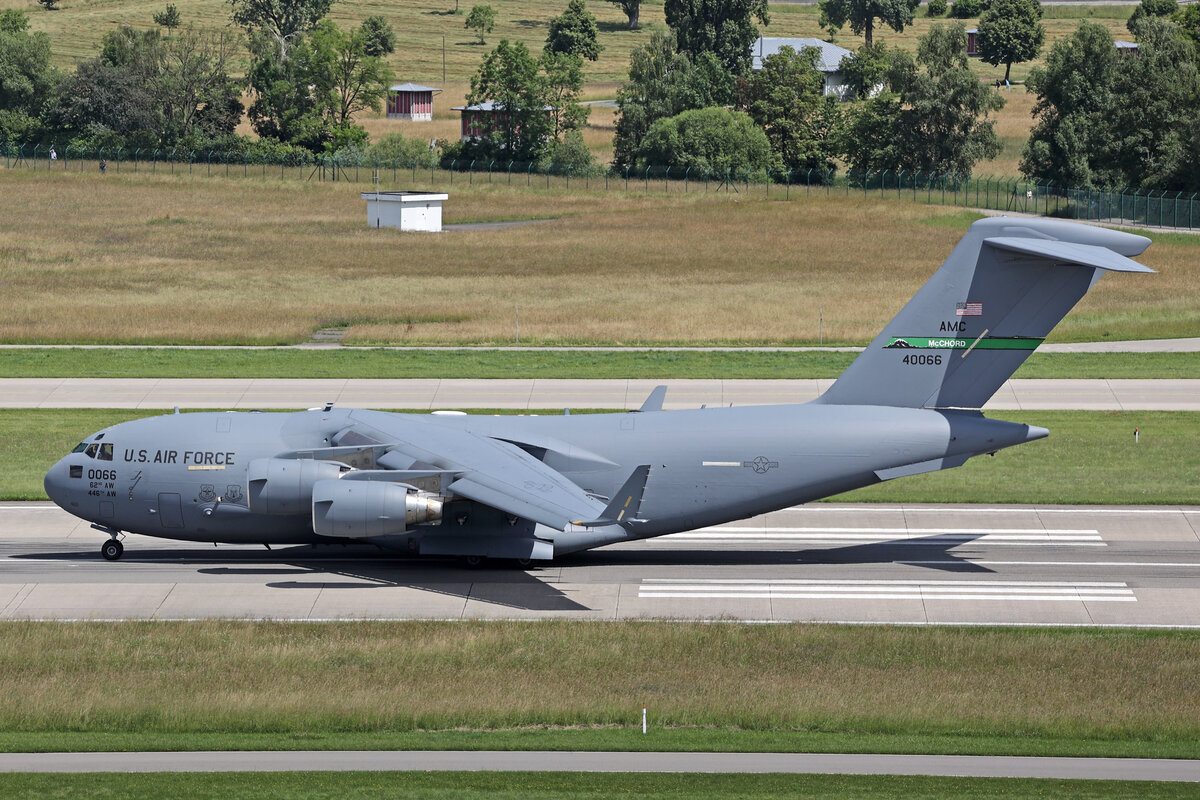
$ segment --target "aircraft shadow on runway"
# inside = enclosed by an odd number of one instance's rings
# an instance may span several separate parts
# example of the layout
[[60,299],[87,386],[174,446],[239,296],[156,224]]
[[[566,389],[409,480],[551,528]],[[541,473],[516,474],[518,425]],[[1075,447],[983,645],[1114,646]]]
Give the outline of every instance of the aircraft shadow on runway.
[[[122,562],[196,567],[199,574],[215,576],[279,577],[265,586],[275,589],[359,589],[377,587],[404,587],[522,610],[567,612],[593,610],[575,601],[542,578],[543,569],[466,569],[449,560],[411,558],[362,547],[328,547],[292,546],[265,551],[241,548],[203,549],[172,549],[138,548],[127,552]],[[950,551],[977,538],[929,536],[899,541],[874,542],[858,545],[798,550],[720,549],[598,549],[564,556],[554,561],[554,567],[685,567],[886,564],[900,563],[953,572],[992,573],[989,569],[956,555]],[[25,553],[9,557],[68,562],[99,559],[95,552]]]
[[574,554],[557,559],[555,563],[562,566],[780,566],[810,564],[828,565],[851,564],[907,564],[938,570],[956,572],[991,573],[995,572],[955,553],[951,549],[970,543],[983,536],[979,534],[952,538],[936,535],[893,541],[875,542],[841,547],[811,548],[802,550],[668,549],[629,550],[625,549],[599,549]]

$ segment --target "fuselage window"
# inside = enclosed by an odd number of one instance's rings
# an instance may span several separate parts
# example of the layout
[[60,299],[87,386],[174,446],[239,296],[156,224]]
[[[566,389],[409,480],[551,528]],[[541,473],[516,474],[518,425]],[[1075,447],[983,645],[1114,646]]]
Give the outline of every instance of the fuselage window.
[[75,453],[81,453],[87,448],[88,444],[87,442],[81,442],[70,452]]
[[84,452],[85,455],[90,458],[95,458],[99,446],[95,443],[90,443],[86,448]]
[[113,460],[113,443],[105,443],[100,445],[97,457],[98,460],[111,461]]

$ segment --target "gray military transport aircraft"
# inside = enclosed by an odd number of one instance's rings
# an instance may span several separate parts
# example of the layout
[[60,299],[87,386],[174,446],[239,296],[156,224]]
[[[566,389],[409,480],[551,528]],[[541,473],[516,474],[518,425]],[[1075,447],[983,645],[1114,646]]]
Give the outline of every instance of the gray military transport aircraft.
[[488,558],[539,562],[577,551],[734,521],[891,479],[959,466],[969,458],[1045,437],[1047,429],[985,418],[979,410],[1105,271],[1153,273],[1132,259],[1151,243],[1142,236],[1061,221],[1002,217],[976,221],[940,268],[826,393],[812,402],[791,405],[663,411],[664,386],[656,389],[637,413],[523,417],[401,414],[331,407],[289,413],[227,412],[166,415],[121,423],[91,435],[48,471],[44,489],[55,503],[110,536],[100,550],[106,560],[122,557],[122,531],[186,541],[271,545],[361,542],[413,554],[464,557],[473,566]]

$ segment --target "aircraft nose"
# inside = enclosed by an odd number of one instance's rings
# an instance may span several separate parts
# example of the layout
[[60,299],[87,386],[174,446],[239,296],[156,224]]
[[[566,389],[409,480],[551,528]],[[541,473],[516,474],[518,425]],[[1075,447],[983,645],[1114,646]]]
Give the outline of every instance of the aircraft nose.
[[64,509],[68,509],[71,494],[70,485],[70,466],[67,458],[63,458],[53,465],[46,474],[44,480],[44,488],[46,493],[53,502]]

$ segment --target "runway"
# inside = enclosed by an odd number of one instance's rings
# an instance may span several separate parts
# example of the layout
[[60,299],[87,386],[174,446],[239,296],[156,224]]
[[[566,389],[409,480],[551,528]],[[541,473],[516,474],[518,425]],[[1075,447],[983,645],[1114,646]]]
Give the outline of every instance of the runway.
[[240,752],[21,753],[0,754],[0,772],[226,772],[386,770],[419,771],[499,771],[659,773],[668,772],[709,773],[770,773],[872,775],[941,775],[945,776],[1200,782],[1200,761],[1165,759],[850,754],[516,751],[244,751]]
[[[798,403],[813,400],[832,385],[833,379],[789,380],[730,380],[384,379],[140,379],[0,378],[0,408],[253,409],[298,409],[318,407],[330,401],[341,407],[426,410],[475,408],[529,410],[576,408],[637,409],[657,384],[669,385],[664,408],[679,409],[708,406]],[[1063,380],[1012,379],[1006,382],[983,409],[988,410],[1167,410],[1200,411],[1200,379]]]
[[169,619],[232,618],[322,621],[356,619],[668,619],[915,624],[1123,626],[1200,628],[1200,507],[1095,507],[818,504],[785,510],[733,524],[571,555],[543,567],[466,569],[454,561],[405,559],[360,546],[309,548],[215,547],[129,535],[121,562],[103,562],[97,551],[105,536],[46,502],[0,504],[0,619]]

